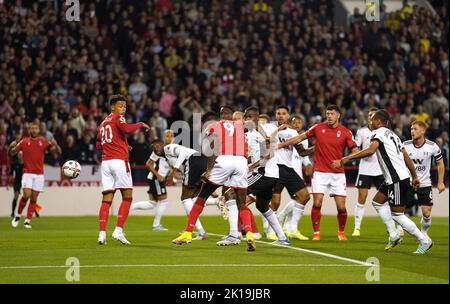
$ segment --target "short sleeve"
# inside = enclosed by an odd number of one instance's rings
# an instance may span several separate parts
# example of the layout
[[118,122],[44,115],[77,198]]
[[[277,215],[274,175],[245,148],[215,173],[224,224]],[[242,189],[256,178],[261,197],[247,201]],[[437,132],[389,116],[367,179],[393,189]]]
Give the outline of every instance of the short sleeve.
[[356,134],[355,139],[356,144],[358,147],[362,146],[362,142],[363,138],[362,137],[361,130],[359,129]]
[[434,157],[436,161],[438,161],[444,158],[443,157],[441,150],[437,144],[434,144],[433,147],[433,157]]
[[355,148],[357,145],[354,139],[352,132],[349,130],[347,130],[347,134],[346,141],[347,146],[351,149]]
[[149,158],[149,160],[151,160],[155,162],[158,160],[159,156],[155,154],[157,153],[153,152],[152,153]]
[[317,129],[317,124],[316,124],[306,131],[306,135],[309,139],[310,138],[315,136],[316,127]]
[[382,140],[379,134],[375,132],[373,132],[370,140],[371,142],[374,141],[379,141],[377,142],[382,143]]

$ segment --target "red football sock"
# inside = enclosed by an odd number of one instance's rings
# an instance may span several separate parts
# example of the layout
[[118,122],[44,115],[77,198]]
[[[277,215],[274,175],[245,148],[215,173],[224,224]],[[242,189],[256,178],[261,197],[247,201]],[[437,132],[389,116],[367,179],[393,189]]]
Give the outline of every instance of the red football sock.
[[20,200],[17,213],[20,216],[22,214],[23,210],[25,207],[27,203],[27,201],[23,196]]
[[339,231],[341,231],[341,232],[345,230],[346,223],[347,219],[347,211],[346,209],[343,211],[338,211],[337,217],[338,219]]
[[239,216],[242,221],[244,228],[245,233],[252,231],[252,219],[251,221],[252,214],[249,208],[245,205],[239,207]]
[[99,231],[106,231],[107,221],[108,223],[109,212],[111,205],[112,202],[104,201],[102,201],[102,202],[99,213]]
[[250,209],[249,209],[251,213],[251,220],[252,232],[255,233],[259,233],[259,232],[256,222],[255,218],[253,214]]
[[198,197],[197,197],[188,217],[188,222],[185,231],[190,232],[192,232],[199,217],[203,210],[206,200],[202,198]]
[[320,228],[321,212],[321,208],[319,208],[313,207],[311,212],[311,216],[313,228],[314,232],[320,232]]
[[241,233],[243,224],[242,223],[241,217],[239,213],[238,220],[238,225],[237,229],[239,233]]
[[115,226],[122,228],[123,228],[124,225],[128,217],[131,204],[131,199],[124,199],[121,204],[118,212],[117,225]]
[[28,206],[27,212],[27,216],[26,218],[27,220],[31,220],[34,213],[34,211],[36,207],[36,201],[34,201],[30,200],[30,202]]

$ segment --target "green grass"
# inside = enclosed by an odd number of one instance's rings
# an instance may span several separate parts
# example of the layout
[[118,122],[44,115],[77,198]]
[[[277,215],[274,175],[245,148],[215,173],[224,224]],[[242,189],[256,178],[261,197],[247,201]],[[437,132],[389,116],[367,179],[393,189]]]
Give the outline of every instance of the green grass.
[[[176,246],[169,243],[183,229],[186,222],[186,217],[164,217],[162,223],[171,230],[167,232],[154,232],[150,229],[152,217],[130,216],[126,226],[126,235],[133,245],[125,247],[110,238],[116,218],[109,219],[107,246],[97,246],[97,219],[93,217],[54,217],[34,219],[32,230],[25,230],[21,224],[17,229],[10,228],[10,218],[0,218],[0,283],[67,283],[66,278],[67,267],[53,268],[27,268],[5,269],[5,266],[64,266],[68,257],[78,257],[81,266],[96,265],[142,265],[134,267],[88,267],[80,269],[80,283],[284,283],[449,283],[449,218],[434,218],[430,233],[436,245],[424,256],[416,256],[412,254],[418,245],[412,237],[406,235],[403,243],[389,253],[383,251],[387,238],[384,227],[378,218],[365,217],[361,237],[357,239],[350,237],[353,221],[350,217],[347,229],[349,241],[340,243],[336,238],[337,223],[335,217],[323,217],[322,222],[322,242],[307,242],[293,241],[291,246],[327,253],[364,262],[371,256],[380,260],[380,282],[370,282],[366,280],[367,267],[350,262],[300,251],[259,243],[256,252],[247,252],[245,244],[231,247],[219,247],[214,244],[220,237],[211,235],[209,241],[197,241],[188,245]],[[202,223],[209,232],[224,234],[227,230],[227,223],[219,217],[202,217]],[[270,267],[255,266],[235,267],[204,266],[214,264],[271,264],[276,266]],[[311,235],[310,217],[303,217],[301,225],[304,234]],[[188,267],[169,267],[175,265],[204,265]],[[296,264],[288,267],[274,264]],[[147,265],[161,265],[156,268]]]

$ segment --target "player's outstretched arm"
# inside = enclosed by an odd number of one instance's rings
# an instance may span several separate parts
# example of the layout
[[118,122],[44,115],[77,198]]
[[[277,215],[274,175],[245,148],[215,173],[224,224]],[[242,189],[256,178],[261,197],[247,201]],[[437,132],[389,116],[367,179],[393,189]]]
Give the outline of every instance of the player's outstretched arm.
[[15,156],[18,152],[18,150],[16,150],[17,142],[15,140],[9,145],[8,150],[8,154],[11,156]]
[[148,125],[142,122],[140,122],[133,124],[128,124],[124,122],[120,121],[117,125],[121,131],[125,134],[129,134],[134,132],[140,128],[144,128],[145,130],[149,130],[150,128]]
[[[368,157],[374,154],[377,150],[379,146],[379,142],[376,140],[372,140],[370,146],[367,148],[363,150],[353,154],[353,153],[339,160],[335,160],[331,163],[333,168],[338,168],[342,167],[347,163],[354,160]],[[358,149],[356,146],[354,149]]]
[[438,182],[437,186],[439,193],[442,193],[445,189],[444,179],[445,167],[443,159],[441,159],[437,161],[438,173]]
[[278,144],[278,148],[281,148],[292,145],[295,145],[308,138],[305,131],[297,136],[293,137],[290,139],[282,143]]
[[415,167],[407,152],[405,148],[402,148],[402,153],[404,157],[405,163],[409,170],[412,177],[412,186],[415,188],[413,189],[418,189],[420,185],[420,181],[417,175]]

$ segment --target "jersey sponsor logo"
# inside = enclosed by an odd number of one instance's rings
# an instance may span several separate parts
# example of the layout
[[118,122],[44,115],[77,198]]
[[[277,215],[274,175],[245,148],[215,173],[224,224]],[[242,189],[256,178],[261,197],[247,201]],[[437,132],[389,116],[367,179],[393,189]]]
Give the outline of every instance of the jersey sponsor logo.
[[424,159],[412,159],[413,163],[416,165],[422,165],[424,161]]

